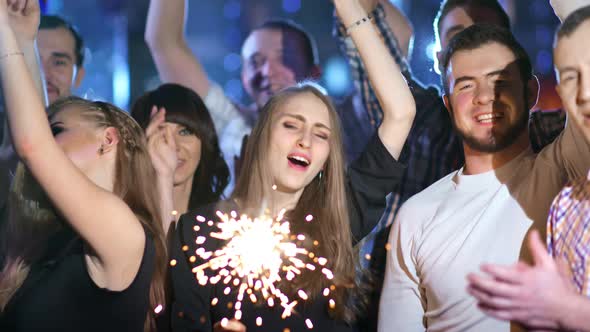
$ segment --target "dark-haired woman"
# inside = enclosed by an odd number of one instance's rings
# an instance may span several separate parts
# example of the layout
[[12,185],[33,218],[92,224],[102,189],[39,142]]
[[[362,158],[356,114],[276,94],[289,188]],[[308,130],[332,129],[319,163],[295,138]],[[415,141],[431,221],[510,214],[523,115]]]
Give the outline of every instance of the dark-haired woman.
[[220,150],[213,122],[207,109],[200,97],[192,90],[176,84],[164,84],[156,89],[148,92],[137,100],[132,108],[131,114],[146,131],[150,156],[158,174],[158,189],[160,193],[162,210],[164,221],[164,230],[168,229],[170,223],[176,216],[203,205],[219,201],[228,182],[229,171]]

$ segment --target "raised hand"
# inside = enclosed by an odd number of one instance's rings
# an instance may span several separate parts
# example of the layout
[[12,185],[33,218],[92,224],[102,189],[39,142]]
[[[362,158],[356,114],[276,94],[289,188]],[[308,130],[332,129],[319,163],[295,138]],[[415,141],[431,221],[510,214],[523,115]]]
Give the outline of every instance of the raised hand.
[[36,37],[40,21],[40,9],[38,0],[1,0],[2,6],[6,9],[6,13],[8,18],[8,22],[16,35],[17,39],[31,41],[35,39]]
[[151,113],[151,119],[146,131],[146,135],[148,143],[148,151],[155,169],[159,177],[172,181],[177,164],[177,156],[175,140],[170,129],[163,126],[166,110],[162,108],[158,110],[156,106],[153,106]]

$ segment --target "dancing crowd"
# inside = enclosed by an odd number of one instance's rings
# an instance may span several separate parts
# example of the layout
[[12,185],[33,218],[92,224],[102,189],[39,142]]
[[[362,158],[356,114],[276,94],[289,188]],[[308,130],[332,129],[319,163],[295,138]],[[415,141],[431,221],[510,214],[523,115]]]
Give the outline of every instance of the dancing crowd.
[[[441,75],[441,88],[424,86],[413,74],[408,62],[414,29],[404,15],[387,0],[334,0],[334,36],[351,68],[355,93],[336,103],[316,81],[322,76],[315,40],[303,27],[288,19],[271,19],[252,29],[242,44],[242,84],[253,103],[245,106],[231,100],[209,76],[188,44],[185,33],[189,0],[150,0],[144,37],[163,84],[139,97],[127,112],[107,102],[79,98],[72,94],[84,78],[84,38],[72,24],[59,16],[42,15],[38,0],[0,0],[0,80],[1,84],[0,143],[0,331],[433,331],[590,331],[590,107],[590,55],[584,42],[590,39],[590,0],[553,0],[549,2],[561,22],[555,34],[553,58],[563,110],[536,110],[540,87],[527,51],[511,32],[511,20],[497,0],[443,0],[433,25],[438,47],[436,69]],[[309,259],[321,260],[330,273],[306,265],[294,279],[286,273],[274,284],[286,297],[240,300],[239,276],[225,274],[229,282],[213,282],[215,274],[195,276],[200,267],[210,263],[203,252],[217,252],[228,242],[215,235],[220,213],[288,219],[293,242],[314,247]]]

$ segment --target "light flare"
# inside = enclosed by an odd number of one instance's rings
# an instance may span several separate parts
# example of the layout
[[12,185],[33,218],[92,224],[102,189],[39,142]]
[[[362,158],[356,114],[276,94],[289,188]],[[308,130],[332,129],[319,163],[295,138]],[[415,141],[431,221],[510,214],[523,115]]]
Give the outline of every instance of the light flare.
[[[290,223],[283,219],[286,211],[282,210],[275,219],[265,215],[255,218],[244,215],[238,216],[234,210],[229,214],[218,211],[216,213],[220,220],[216,225],[217,229],[211,232],[208,237],[198,236],[195,242],[199,245],[204,245],[209,238],[225,241],[225,246],[212,252],[200,246],[194,253],[206,262],[192,269],[199,284],[216,284],[221,282],[224,286],[223,294],[228,295],[233,291],[237,294],[234,318],[238,320],[242,319],[242,300],[247,299],[254,304],[261,300],[271,308],[277,303],[283,308],[282,319],[288,318],[293,313],[299,301],[290,299],[279,287],[279,282],[284,279],[291,281],[300,276],[303,270],[321,270],[321,276],[327,279],[334,279],[333,273],[326,266],[328,260],[322,257],[317,258],[314,253],[298,245],[294,239],[301,242],[307,239],[303,234],[291,235]],[[304,302],[309,299],[307,290],[301,289],[296,293]],[[213,225],[213,221],[197,215],[196,221]],[[308,318],[305,322],[309,329],[314,326]],[[310,222],[314,218],[309,214],[305,221]],[[215,275],[207,276],[206,270],[210,270]],[[218,300],[214,298],[212,305],[217,304]],[[320,243],[313,241],[314,247]],[[196,225],[195,232],[201,228]]]

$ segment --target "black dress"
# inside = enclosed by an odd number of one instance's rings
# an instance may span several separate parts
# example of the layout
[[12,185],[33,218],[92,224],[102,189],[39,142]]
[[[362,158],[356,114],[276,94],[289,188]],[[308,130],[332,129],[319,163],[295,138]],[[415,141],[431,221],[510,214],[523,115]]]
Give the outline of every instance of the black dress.
[[47,253],[43,259],[33,265],[24,283],[10,300],[6,308],[0,315],[0,331],[138,331],[142,331],[149,307],[149,289],[155,265],[155,248],[152,239],[146,235],[144,254],[137,275],[129,287],[122,291],[112,291],[100,288],[90,278],[86,266],[82,239],[68,227],[60,231],[50,239]]
[[[229,302],[235,299],[235,294],[224,297],[222,285],[213,285],[199,286],[191,269],[203,261],[198,258],[190,262],[190,258],[197,248],[195,241],[197,235],[193,227],[198,224],[200,228],[199,235],[209,234],[211,226],[195,221],[198,214],[213,221],[218,219],[215,215],[216,210],[228,211],[238,209],[233,201],[217,203],[183,215],[176,229],[170,250],[170,257],[177,262],[170,270],[173,301],[169,304],[170,317],[170,326],[173,331],[212,331],[213,324],[226,317],[233,317],[234,310],[228,307]],[[385,207],[387,194],[394,190],[405,169],[388,152],[376,134],[361,156],[349,167],[346,180],[351,228],[353,239],[358,241],[368,234],[379,220]],[[320,295],[313,301],[307,301],[297,305],[295,314],[285,319],[281,319],[282,307],[255,306],[249,301],[244,299],[242,310],[243,314],[241,322],[246,325],[248,331],[283,331],[287,328],[290,332],[308,330],[307,319],[312,322],[315,331],[353,332],[353,327],[329,317],[327,299]],[[220,242],[209,238],[204,245],[210,250],[220,246]],[[213,298],[217,298],[219,302],[214,306],[210,305]],[[258,326],[255,321],[260,316],[263,325]]]

